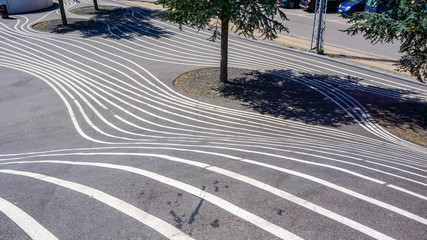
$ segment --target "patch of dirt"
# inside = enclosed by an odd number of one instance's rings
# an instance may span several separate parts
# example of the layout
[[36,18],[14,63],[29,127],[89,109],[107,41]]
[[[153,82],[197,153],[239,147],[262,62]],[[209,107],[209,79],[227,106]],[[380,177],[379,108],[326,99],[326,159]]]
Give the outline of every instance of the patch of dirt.
[[[229,82],[223,83],[219,81],[219,68],[207,68],[187,72],[175,79],[174,86],[180,91],[193,96],[208,98],[225,98],[233,100],[246,107],[257,111],[263,114],[267,114],[286,119],[290,119],[304,122],[308,124],[338,127],[342,125],[355,124],[341,108],[319,93],[301,84],[276,76],[272,73],[262,73],[251,70],[232,68],[228,69]],[[385,100],[382,105],[378,100],[374,108],[370,108],[371,113],[377,122],[391,132],[403,138],[421,145],[427,146],[427,125],[423,123],[424,105],[420,103],[408,102],[391,104]],[[372,97],[371,101],[376,101]]]
[[84,7],[75,9],[71,11],[71,12],[75,14],[88,15],[94,15],[98,14],[107,13],[113,10],[121,9],[120,7],[112,6],[98,6],[99,10],[94,10],[96,9],[92,6],[88,7]]
[[[174,82],[174,86],[180,91],[188,94],[194,96],[198,96],[206,98],[215,98],[222,97],[222,95],[218,90],[227,84],[219,82],[219,68],[207,68],[205,69],[201,69],[185,73],[179,76]],[[237,78],[245,74],[248,74],[252,72],[251,70],[229,68],[228,73],[229,82],[233,82]]]
[[68,25],[64,26],[61,19],[58,19],[40,22],[33,25],[32,28],[39,31],[62,34],[78,32],[89,33],[95,29],[105,28],[105,24],[95,21],[87,19],[75,18],[67,18]]
[[396,104],[380,107],[372,113],[373,117],[384,127],[391,132],[403,138],[427,147],[427,124],[423,123],[424,108],[424,104],[420,103],[414,103],[402,103]]

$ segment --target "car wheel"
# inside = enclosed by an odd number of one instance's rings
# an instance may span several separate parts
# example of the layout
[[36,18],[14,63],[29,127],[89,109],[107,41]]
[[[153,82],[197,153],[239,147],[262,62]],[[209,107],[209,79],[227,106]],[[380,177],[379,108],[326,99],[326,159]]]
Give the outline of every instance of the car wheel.
[[290,1],[288,4],[288,8],[292,8],[290,9],[296,8],[296,4],[295,1]]

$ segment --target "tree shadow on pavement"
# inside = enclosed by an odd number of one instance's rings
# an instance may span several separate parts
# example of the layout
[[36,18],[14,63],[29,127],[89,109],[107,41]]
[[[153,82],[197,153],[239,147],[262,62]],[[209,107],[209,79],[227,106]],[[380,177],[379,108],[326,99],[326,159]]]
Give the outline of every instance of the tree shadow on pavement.
[[72,18],[68,18],[68,25],[64,26],[60,20],[46,21],[32,26],[37,30],[45,31],[58,34],[77,33],[81,34],[85,38],[96,37],[134,39],[135,37],[146,36],[157,38],[166,37],[172,33],[162,28],[153,25],[152,20],[156,11],[148,9],[144,9],[144,15],[138,15],[138,18],[133,17],[132,13],[141,11],[141,8],[132,7],[128,8],[113,8],[100,6],[100,11],[95,11],[89,7],[74,10],[75,14],[82,14],[82,16],[90,17],[90,19]]
[[[336,87],[337,87],[361,103],[369,111],[374,111],[380,107],[407,101],[416,102],[420,100],[416,98],[407,98],[408,94],[415,94],[414,92],[388,88],[382,88],[371,86],[367,86],[360,83],[361,79],[354,78],[349,76],[343,77],[320,74],[299,73],[297,74],[289,70],[276,70],[263,73],[253,71],[247,72],[234,79],[229,79],[228,83],[219,85],[217,91],[225,97],[237,100],[243,105],[263,114],[267,114],[286,119],[290,119],[314,125],[319,125],[336,127],[355,124],[355,121],[339,106],[326,96],[315,89],[323,90],[317,84],[329,84],[328,88],[331,92],[326,94],[341,94]],[[403,121],[411,122],[406,117],[406,112],[403,111],[395,114],[400,114],[399,118]]]

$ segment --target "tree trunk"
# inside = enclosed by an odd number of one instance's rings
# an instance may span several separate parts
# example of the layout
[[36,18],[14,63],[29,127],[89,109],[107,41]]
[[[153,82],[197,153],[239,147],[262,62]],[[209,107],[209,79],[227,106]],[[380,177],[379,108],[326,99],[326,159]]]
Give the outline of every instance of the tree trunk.
[[228,66],[228,39],[229,19],[227,18],[223,18],[225,19],[221,19],[221,54],[220,73],[220,82],[227,82],[228,78],[228,74],[227,70]]
[[98,12],[99,8],[98,5],[97,0],[93,0],[95,10],[97,10]]
[[65,12],[63,1],[64,0],[60,0],[58,1],[59,3],[60,13],[61,15],[62,23],[64,26],[68,25],[66,17]]

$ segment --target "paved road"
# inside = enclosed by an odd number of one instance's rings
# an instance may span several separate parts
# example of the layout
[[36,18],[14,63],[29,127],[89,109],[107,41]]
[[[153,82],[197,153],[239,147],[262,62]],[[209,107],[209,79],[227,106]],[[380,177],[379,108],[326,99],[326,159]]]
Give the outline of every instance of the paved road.
[[[389,58],[394,59],[398,59],[401,55],[399,52],[400,42],[388,43],[378,43],[374,45],[368,40],[364,39],[362,34],[350,36],[341,31],[350,27],[351,25],[337,13],[329,12],[326,18],[326,22],[325,43],[365,52]],[[301,9],[283,9],[290,21],[281,21],[285,26],[289,28],[289,34],[295,36],[311,39],[312,35],[314,13],[310,13]]]
[[[0,239],[249,239],[423,239],[427,234],[427,156],[425,148],[409,143],[389,133],[374,122],[369,114],[369,99],[426,101],[427,88],[419,84],[312,55],[232,37],[230,41],[230,66],[259,70],[275,74],[280,80],[275,87],[297,84],[302,88],[314,90],[325,97],[322,103],[315,102],[310,109],[297,108],[306,98],[294,102],[285,112],[294,111],[299,118],[275,117],[229,101],[191,97],[178,92],[173,87],[173,79],[180,74],[197,68],[219,66],[219,45],[206,40],[210,33],[186,29],[181,33],[175,25],[151,18],[146,9],[131,7],[123,12],[122,18],[107,22],[105,31],[61,35],[36,32],[31,27],[33,23],[59,17],[55,11],[16,16],[8,20],[0,20],[0,113]],[[76,5],[76,1],[65,1],[68,10],[91,4],[90,0],[82,0]],[[335,106],[322,114],[318,113],[326,105]],[[101,0],[101,4],[118,4]]]

